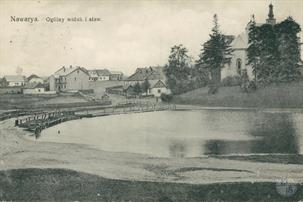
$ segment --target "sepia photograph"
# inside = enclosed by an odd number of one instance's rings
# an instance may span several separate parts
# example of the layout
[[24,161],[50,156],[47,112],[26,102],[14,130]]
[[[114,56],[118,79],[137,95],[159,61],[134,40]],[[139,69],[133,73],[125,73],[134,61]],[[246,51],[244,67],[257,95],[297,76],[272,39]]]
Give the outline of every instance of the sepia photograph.
[[62,0],[0,0],[0,201],[82,201],[131,202],[272,201],[303,201],[303,0]]

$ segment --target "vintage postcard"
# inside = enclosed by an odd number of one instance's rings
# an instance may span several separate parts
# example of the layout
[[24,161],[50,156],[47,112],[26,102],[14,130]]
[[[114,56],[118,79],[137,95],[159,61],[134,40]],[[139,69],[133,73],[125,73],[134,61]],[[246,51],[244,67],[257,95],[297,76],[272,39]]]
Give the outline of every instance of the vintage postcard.
[[149,0],[0,0],[0,201],[112,201],[116,202],[159,201],[166,202],[209,201],[303,201],[303,31],[303,0]]

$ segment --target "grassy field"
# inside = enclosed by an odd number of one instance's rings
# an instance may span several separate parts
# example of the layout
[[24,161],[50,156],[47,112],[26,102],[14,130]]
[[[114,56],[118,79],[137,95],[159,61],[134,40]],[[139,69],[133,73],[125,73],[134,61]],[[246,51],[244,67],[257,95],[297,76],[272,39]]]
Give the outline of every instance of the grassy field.
[[0,109],[6,109],[23,108],[27,109],[30,108],[34,108],[36,107],[54,104],[63,104],[78,103],[82,103],[87,102],[84,98],[76,94],[74,95],[71,94],[65,95],[58,94],[54,95],[33,95],[13,94],[4,94],[0,96]]
[[303,198],[302,185],[296,185],[297,189],[294,195],[288,197],[278,194],[276,187],[276,183],[262,182],[258,183],[244,182],[197,185],[174,183],[167,183],[136,181],[114,180],[104,178],[97,176],[65,169],[17,169],[17,170],[0,171],[0,200],[9,201],[17,201],[21,200],[30,201],[120,201],[161,201],[165,202],[176,201],[266,201],[298,201]]
[[196,105],[209,106],[232,107],[256,107],[287,108],[303,108],[303,81],[286,84],[273,84],[264,88],[260,88],[253,93],[243,93],[239,86],[229,87],[220,87],[218,93],[213,95],[209,95],[207,87],[194,90],[181,95],[175,96],[173,102],[177,104],[185,104]]

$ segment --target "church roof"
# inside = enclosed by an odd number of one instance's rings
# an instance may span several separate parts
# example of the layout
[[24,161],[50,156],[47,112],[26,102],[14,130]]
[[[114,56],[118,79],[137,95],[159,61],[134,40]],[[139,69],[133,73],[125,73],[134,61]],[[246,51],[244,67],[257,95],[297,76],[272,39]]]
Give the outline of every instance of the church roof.
[[248,46],[248,37],[247,33],[244,32],[240,34],[232,41],[231,46],[234,49],[246,49]]

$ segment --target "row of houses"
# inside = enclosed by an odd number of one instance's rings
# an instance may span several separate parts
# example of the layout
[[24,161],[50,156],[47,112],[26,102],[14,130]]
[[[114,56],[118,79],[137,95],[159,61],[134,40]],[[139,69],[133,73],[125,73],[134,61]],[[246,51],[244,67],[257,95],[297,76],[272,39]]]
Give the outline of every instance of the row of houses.
[[2,78],[0,83],[1,87],[11,87],[20,86],[24,86],[29,83],[39,83],[43,84],[47,78],[43,78],[36,76],[38,75],[33,74],[28,77],[27,77],[20,75],[9,75],[5,76]]
[[156,97],[160,97],[164,93],[169,95],[170,91],[166,85],[166,79],[163,71],[163,67],[157,66],[158,67],[137,68],[133,74],[125,79],[123,77],[123,73],[118,71],[110,71],[106,69],[97,69],[89,70],[83,67],[77,66],[68,66],[70,67],[63,66],[49,77],[45,78],[40,77],[34,74],[28,77],[19,75],[9,76],[4,76],[0,83],[2,88],[6,88],[8,93],[40,94],[46,94],[59,92],[63,92],[85,90],[90,90],[91,86],[91,83],[100,81],[101,84],[107,81],[121,81],[123,80],[124,84],[122,87],[121,92],[128,94],[134,94],[134,87],[137,83],[142,85],[143,82],[148,81],[150,88],[145,92],[142,93],[146,95],[151,95]]
[[64,66],[58,70],[53,74],[49,77],[49,82],[50,90],[59,92],[64,91],[89,90],[90,86],[90,82],[105,81],[121,81],[123,78],[123,74],[122,72],[114,71],[110,71],[106,69],[101,69],[87,70],[86,68],[78,66],[74,66],[70,65],[71,66],[67,67]]
[[[38,76],[34,74],[33,74],[28,77],[27,77],[20,75],[7,75],[0,79],[0,93],[3,94],[9,93],[10,94],[21,94],[19,93],[28,94],[40,94],[45,93],[48,88],[47,78],[43,78]],[[49,93],[51,92],[46,92]]]

